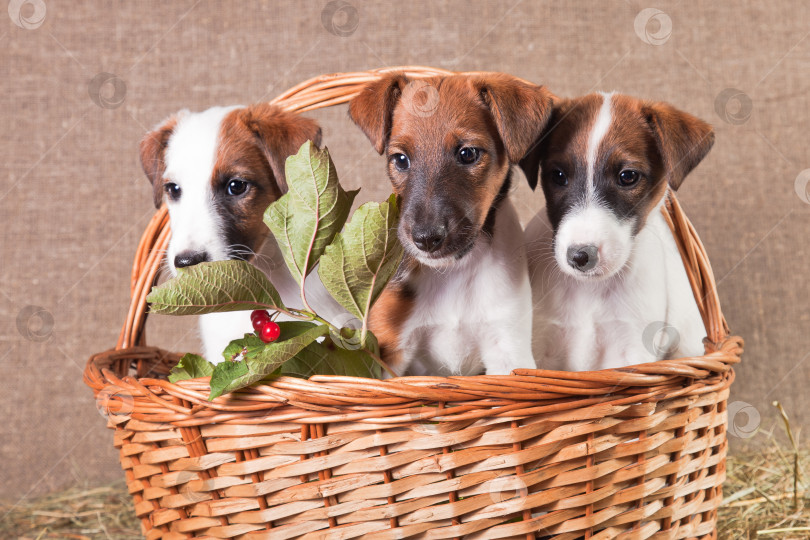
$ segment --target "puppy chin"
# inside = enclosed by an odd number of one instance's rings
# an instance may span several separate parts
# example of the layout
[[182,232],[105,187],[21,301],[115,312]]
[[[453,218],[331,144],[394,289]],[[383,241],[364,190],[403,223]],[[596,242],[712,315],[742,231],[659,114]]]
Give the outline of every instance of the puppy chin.
[[454,255],[436,257],[426,253],[413,246],[408,246],[408,251],[420,264],[437,269],[445,269],[453,266],[457,264],[458,260]]
[[445,257],[441,258],[420,258],[419,261],[420,263],[433,268],[440,269],[447,269],[458,265],[458,260],[454,257]]
[[440,254],[429,254],[419,249],[409,240],[404,244],[408,253],[416,259],[420,264],[437,269],[446,269],[451,267],[455,267],[469,260],[467,256],[473,249],[475,245],[474,240],[466,244],[460,248],[449,252],[442,249]]

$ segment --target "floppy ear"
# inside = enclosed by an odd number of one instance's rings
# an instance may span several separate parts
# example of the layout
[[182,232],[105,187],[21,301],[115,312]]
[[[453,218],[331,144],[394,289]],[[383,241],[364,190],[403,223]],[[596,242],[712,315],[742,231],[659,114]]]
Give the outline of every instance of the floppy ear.
[[285,111],[277,106],[264,103],[247,107],[239,112],[241,120],[257,138],[272,171],[281,194],[287,192],[285,169],[285,164],[288,157],[297,153],[300,148],[305,142],[310,141],[316,146],[320,147],[321,141],[321,129],[315,120],[303,117],[297,114]]
[[519,161],[519,166],[523,172],[529,185],[532,190],[536,189],[538,182],[541,157],[541,144],[542,134],[532,145],[525,156]]
[[714,140],[714,133],[711,125],[687,113],[681,111],[666,103],[659,102],[653,103],[647,102],[642,107],[642,113],[652,130],[663,163],[665,176],[672,189],[677,190],[685,178],[702,160],[712,147]]
[[163,198],[162,178],[165,171],[165,152],[168,141],[176,125],[178,119],[188,111],[183,110],[165,120],[157,127],[143,138],[140,143],[140,158],[143,170],[153,186],[154,196],[154,203],[157,209],[161,206]]
[[518,164],[542,133],[549,119],[553,103],[553,94],[543,86],[537,86],[503,74],[493,74],[474,79],[473,83],[491,112],[504,145],[510,163]]
[[403,73],[390,73],[377,80],[366,85],[360,93],[349,102],[349,115],[354,122],[367,136],[379,154],[383,154],[391,132],[393,111],[408,81]]

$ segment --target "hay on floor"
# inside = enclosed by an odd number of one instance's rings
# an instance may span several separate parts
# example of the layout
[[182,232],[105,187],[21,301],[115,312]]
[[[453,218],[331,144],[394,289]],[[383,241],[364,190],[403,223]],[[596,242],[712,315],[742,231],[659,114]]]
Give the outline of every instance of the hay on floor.
[[135,516],[132,500],[122,482],[113,485],[91,488],[73,488],[46,496],[12,503],[0,501],[0,539],[27,539],[34,540],[55,538],[81,540],[109,539],[120,540],[141,539],[140,522]]
[[727,479],[724,485],[724,500],[719,512],[718,535],[719,540],[805,540],[810,538],[810,484],[808,478],[810,459],[810,449],[799,444],[798,433],[794,436],[787,414],[778,402],[773,402],[781,416],[789,443],[780,443],[772,431],[755,433],[756,443],[765,447],[756,451],[740,452],[727,458]]

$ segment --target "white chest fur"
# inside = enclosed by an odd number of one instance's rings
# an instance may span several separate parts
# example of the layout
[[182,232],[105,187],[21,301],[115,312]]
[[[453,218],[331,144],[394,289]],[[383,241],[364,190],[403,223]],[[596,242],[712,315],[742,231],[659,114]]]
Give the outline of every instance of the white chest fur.
[[551,245],[553,233],[544,211],[528,225],[526,232],[529,265],[534,302],[534,326],[533,349],[540,368],[574,371],[614,368],[663,359],[703,354],[702,340],[705,330],[674,239],[662,215],[656,208],[634,240],[632,253],[624,269],[617,276],[598,282],[582,282],[562,273],[557,266]]
[[406,322],[400,335],[400,347],[403,351],[403,365],[411,365],[410,373],[439,375],[474,375],[484,371],[488,374],[507,374],[514,368],[535,368],[530,346],[531,326],[531,295],[521,228],[516,212],[509,201],[505,199],[498,210],[492,239],[480,239],[472,251],[454,266],[446,269],[420,268],[419,274],[410,279],[416,298],[412,316]]

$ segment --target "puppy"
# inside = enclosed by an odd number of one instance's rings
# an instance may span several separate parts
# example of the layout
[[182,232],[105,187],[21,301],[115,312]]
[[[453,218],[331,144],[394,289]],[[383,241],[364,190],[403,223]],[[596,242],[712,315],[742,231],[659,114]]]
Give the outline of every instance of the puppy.
[[526,240],[534,302],[534,354],[541,368],[576,371],[614,368],[668,358],[702,355],[705,330],[676,243],[661,211],[670,190],[677,190],[690,172],[707,154],[715,139],[710,125],[665,103],[648,102],[618,94],[593,94],[580,98],[559,100],[538,146],[520,163],[530,182],[536,184],[539,168],[546,201],[546,215],[539,214],[527,227]]
[[535,368],[530,346],[531,324],[531,299],[521,227],[515,210],[507,197],[511,182],[511,171],[543,129],[551,109],[550,91],[502,74],[439,77],[409,81],[404,75],[393,73],[369,85],[350,102],[349,115],[388,162],[388,174],[395,193],[402,199],[398,235],[407,255],[371,313],[371,328],[380,342],[384,359],[399,373],[443,375],[508,374],[515,368]]
[[[288,190],[285,180],[285,161],[308,140],[320,145],[321,131],[316,122],[267,104],[259,104],[251,106],[216,107],[197,113],[181,111],[166,120],[142,140],[140,150],[142,166],[154,189],[154,203],[157,208],[165,201],[168,207],[172,232],[166,260],[173,276],[177,269],[208,261],[235,259],[248,260],[264,272],[280,293],[283,303],[293,306],[301,305],[299,286],[289,272],[276,242],[263,222],[264,210]],[[200,328],[205,358],[214,363],[224,360],[221,353],[230,341],[252,331],[249,312],[229,312],[200,316]],[[313,272],[307,280],[307,297],[313,307],[328,318],[346,314],[344,310],[331,298]]]

